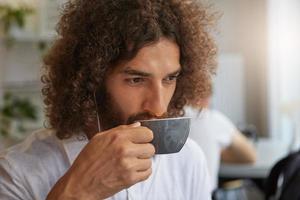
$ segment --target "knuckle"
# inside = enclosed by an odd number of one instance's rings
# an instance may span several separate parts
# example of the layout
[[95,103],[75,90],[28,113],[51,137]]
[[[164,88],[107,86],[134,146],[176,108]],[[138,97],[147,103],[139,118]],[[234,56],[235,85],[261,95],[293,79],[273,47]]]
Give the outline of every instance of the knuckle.
[[124,146],[126,145],[121,144],[117,146],[116,149],[116,155],[120,158],[122,159],[123,158],[129,154],[129,149]]
[[122,169],[122,171],[126,170],[124,171],[130,171],[131,167],[129,162],[126,162],[128,161],[124,158],[120,158],[122,159],[119,159],[119,165]]
[[117,131],[113,132],[110,135],[111,139],[111,143],[118,147],[119,148],[123,148],[122,146],[125,142],[126,138],[125,138],[124,134],[121,133]]
[[116,142],[120,140],[121,138],[121,133],[120,135],[118,131],[113,131],[115,132],[110,133],[111,138],[113,142]]
[[136,178],[134,173],[133,172],[129,172],[131,173],[127,173],[124,177],[123,175],[123,181],[125,184],[126,185],[132,185],[136,182]]
[[134,173],[129,173],[128,178],[128,183],[131,184],[135,183],[136,177],[135,179]]

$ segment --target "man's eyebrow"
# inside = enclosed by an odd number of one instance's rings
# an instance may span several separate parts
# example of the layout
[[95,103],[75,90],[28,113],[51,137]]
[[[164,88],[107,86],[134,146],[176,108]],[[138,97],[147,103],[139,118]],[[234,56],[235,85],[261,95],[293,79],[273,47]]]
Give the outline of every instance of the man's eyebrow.
[[181,71],[181,69],[179,69],[174,72],[168,74],[167,76],[175,76],[180,75]]
[[[128,75],[132,75],[139,76],[148,77],[152,76],[152,74],[147,72],[137,70],[133,69],[132,69],[128,67],[129,68],[126,68],[120,72]],[[175,71],[168,74],[167,76],[170,76],[179,75],[181,71],[181,69],[179,69]]]
[[131,75],[140,76],[147,77],[151,76],[151,73],[149,73],[142,71],[137,70],[129,68],[129,67],[126,68],[120,72],[127,75]]

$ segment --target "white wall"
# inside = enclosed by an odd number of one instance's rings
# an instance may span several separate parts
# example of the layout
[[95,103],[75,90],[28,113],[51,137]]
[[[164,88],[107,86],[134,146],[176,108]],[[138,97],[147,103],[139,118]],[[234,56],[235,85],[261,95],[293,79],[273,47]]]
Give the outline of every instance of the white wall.
[[218,73],[214,80],[214,84],[212,104],[212,108],[216,109],[225,113],[231,119],[234,124],[242,126],[247,123],[246,117],[245,84],[245,65],[244,60],[242,55],[236,54],[221,54],[218,59]]
[[[266,0],[211,0],[217,10],[221,11],[224,14],[219,22],[219,31],[217,38],[220,55],[233,54],[240,55],[244,61],[245,78],[244,82],[245,100],[245,115],[246,122],[256,125],[261,135],[268,135],[267,118],[268,109],[267,104],[267,23],[267,4]],[[226,91],[226,87],[222,89]],[[230,86],[235,88],[235,85]]]
[[38,48],[38,44],[30,42],[20,42],[16,41],[13,46],[8,49],[2,46],[3,51],[3,55],[5,58],[0,60],[3,70],[3,74],[2,81],[7,82],[22,81],[26,81],[39,80],[41,70],[40,65],[41,67],[41,62],[42,52]]
[[300,38],[299,40],[300,30],[299,20],[300,18],[300,2],[297,0],[288,0],[284,1],[276,0],[269,0],[269,24],[270,50],[269,78],[269,100],[270,114],[269,116],[271,131],[276,138],[281,139],[288,139],[292,140],[293,138],[289,137],[294,131],[296,123],[298,125],[298,129],[300,129],[300,117],[295,117],[300,115],[300,59],[299,55],[300,47]]

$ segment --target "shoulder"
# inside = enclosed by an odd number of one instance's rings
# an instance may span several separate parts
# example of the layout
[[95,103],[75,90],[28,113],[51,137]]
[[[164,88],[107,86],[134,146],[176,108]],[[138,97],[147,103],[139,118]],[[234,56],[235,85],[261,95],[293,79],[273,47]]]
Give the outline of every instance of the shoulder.
[[0,159],[6,159],[13,163],[14,165],[14,162],[24,162],[28,163],[30,160],[35,159],[45,159],[50,154],[52,154],[56,152],[59,145],[59,139],[55,136],[55,132],[53,130],[47,129],[42,129],[34,132],[30,135],[22,142],[14,146],[7,149],[0,153]]
[[47,193],[50,186],[54,184],[57,178],[66,168],[61,163],[63,156],[61,149],[61,144],[59,140],[55,135],[55,131],[47,129],[42,129],[33,133],[22,142],[12,147],[7,149],[0,153],[0,193],[9,199],[14,199],[20,197],[23,199],[43,199]]
[[63,158],[62,150],[63,150],[62,144],[59,139],[55,135],[55,131],[48,129],[42,129],[33,133],[29,136],[22,142],[12,147],[7,149],[0,153],[0,170],[6,171],[10,176],[15,177],[21,180],[26,180],[30,176],[35,177],[33,176],[47,175],[51,176],[51,172],[46,170],[50,168],[54,170],[62,167],[58,165]]

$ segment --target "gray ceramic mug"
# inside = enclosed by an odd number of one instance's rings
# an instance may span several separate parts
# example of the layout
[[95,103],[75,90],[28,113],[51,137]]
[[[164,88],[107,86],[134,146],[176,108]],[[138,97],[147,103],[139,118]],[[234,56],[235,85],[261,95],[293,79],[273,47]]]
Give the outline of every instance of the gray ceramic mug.
[[141,120],[141,125],[147,127],[153,131],[154,137],[153,141],[151,143],[154,145],[156,154],[164,154],[175,153],[180,151],[184,145],[188,137],[190,130],[190,124],[191,118],[187,117],[181,117],[177,118],[171,118],[157,119],[145,120]]

